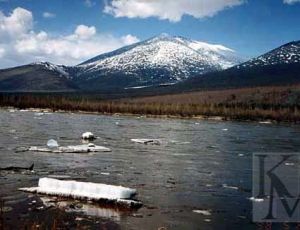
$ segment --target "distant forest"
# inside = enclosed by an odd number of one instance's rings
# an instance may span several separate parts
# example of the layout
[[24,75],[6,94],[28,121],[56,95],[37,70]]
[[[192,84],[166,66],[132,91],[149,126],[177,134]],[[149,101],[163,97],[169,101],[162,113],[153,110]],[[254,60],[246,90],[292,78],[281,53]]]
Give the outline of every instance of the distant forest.
[[297,85],[294,86],[276,87],[262,87],[238,89],[213,91],[194,92],[174,95],[164,95],[138,98],[112,99],[102,99],[101,96],[86,94],[65,94],[61,93],[57,94],[25,93],[0,93],[0,106],[5,107],[13,106],[20,109],[35,108],[50,109],[54,111],[62,110],[67,111],[74,111],[95,112],[103,114],[117,114],[115,113],[125,114],[159,116],[172,116],[187,118],[199,117],[206,118],[215,116],[219,116],[226,120],[252,120],[256,121],[265,120],[271,120],[280,122],[286,121],[299,123],[300,119],[300,87]]

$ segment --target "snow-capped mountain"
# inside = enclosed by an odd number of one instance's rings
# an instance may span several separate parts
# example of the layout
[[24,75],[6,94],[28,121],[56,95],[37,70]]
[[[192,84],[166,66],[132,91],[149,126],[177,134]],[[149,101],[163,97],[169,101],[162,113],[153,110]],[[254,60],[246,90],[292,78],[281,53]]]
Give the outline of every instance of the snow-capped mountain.
[[221,45],[215,45],[191,40],[181,37],[174,37],[165,34],[119,49],[115,51],[97,56],[77,66],[79,70],[76,77],[83,81],[111,77],[128,78],[130,84],[126,86],[153,85],[171,83],[177,82],[197,75],[202,75],[206,73],[225,69],[235,65],[241,63],[241,60],[234,51]]
[[186,81],[176,84],[177,90],[183,91],[194,89],[214,89],[250,87],[263,86],[279,86],[296,84],[300,84],[300,41],[294,41],[281,46],[256,58],[254,58],[244,63],[219,72],[209,73],[204,76],[187,79]]
[[278,65],[291,64],[296,63],[300,63],[300,41],[294,41],[284,45],[256,58],[254,58],[242,64],[235,67],[236,68],[248,68],[261,66]]
[[[207,73],[226,69],[242,62],[242,61],[234,51],[221,45],[216,45],[192,40],[181,37],[174,37],[163,33],[162,35],[128,46],[119,49],[109,53],[102,54],[76,66],[71,66],[57,65],[47,62],[38,62],[27,65],[0,71],[0,85],[3,84],[3,89],[8,87],[13,88],[13,82],[23,82],[27,79],[38,79],[35,89],[40,85],[44,85],[45,82],[40,81],[42,77],[49,78],[51,84],[54,82],[53,88],[60,90],[58,82],[64,82],[64,88],[73,89],[77,88],[86,91],[115,91],[129,89],[145,88],[151,86],[165,86],[173,84],[194,76],[201,76]],[[19,74],[21,69],[26,77],[19,79]],[[30,83],[26,84],[22,89],[26,90],[30,88]],[[22,84],[17,84],[20,89]],[[9,80],[7,76],[10,76]]]
[[240,60],[234,51],[221,45],[215,45],[187,39],[180,37],[173,37],[166,35],[162,35],[96,57],[76,66],[69,66],[57,65],[47,62],[40,62],[8,69],[0,70],[0,91],[93,91],[100,92],[105,95],[110,93],[114,95],[126,95],[132,91],[135,96],[136,88],[139,93],[154,94],[158,91],[179,92],[198,89],[234,88],[273,85],[300,84],[300,41],[291,42],[258,57],[237,65]]

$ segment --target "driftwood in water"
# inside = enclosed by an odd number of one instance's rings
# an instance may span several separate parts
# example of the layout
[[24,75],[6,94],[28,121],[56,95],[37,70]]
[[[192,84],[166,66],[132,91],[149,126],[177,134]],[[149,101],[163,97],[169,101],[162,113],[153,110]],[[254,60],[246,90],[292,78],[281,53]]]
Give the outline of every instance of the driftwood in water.
[[34,167],[34,163],[29,167],[17,167],[13,166],[2,168],[0,168],[0,171],[16,171],[27,170],[32,171]]

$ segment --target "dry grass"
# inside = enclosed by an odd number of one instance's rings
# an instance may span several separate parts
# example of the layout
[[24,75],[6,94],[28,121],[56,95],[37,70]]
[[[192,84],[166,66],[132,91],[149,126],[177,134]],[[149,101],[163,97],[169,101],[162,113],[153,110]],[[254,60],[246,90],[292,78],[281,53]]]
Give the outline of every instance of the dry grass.
[[[129,101],[134,102],[153,103],[158,102],[162,103],[197,104],[208,104],[231,103],[251,103],[282,104],[286,104],[291,102],[289,100],[296,102],[295,97],[298,96],[298,104],[300,101],[300,85],[294,85],[292,86],[287,86],[281,87],[277,86],[263,87],[248,88],[232,89],[212,91],[206,91],[192,92],[172,95],[153,96],[141,98],[132,99]],[[128,99],[124,99],[124,101],[128,101]]]

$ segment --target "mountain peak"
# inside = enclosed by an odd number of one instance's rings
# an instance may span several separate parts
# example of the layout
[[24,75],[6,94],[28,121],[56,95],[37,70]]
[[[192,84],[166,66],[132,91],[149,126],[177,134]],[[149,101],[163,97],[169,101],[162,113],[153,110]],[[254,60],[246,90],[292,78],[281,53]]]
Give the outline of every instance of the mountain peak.
[[158,35],[144,41],[145,42],[150,42],[165,41],[175,41],[175,37],[170,35],[166,33],[162,33]]
[[96,78],[100,79],[104,76],[115,76],[116,78],[127,79],[133,86],[158,85],[177,82],[195,76],[202,75],[209,72],[221,70],[232,66],[241,63],[232,50],[223,46],[210,44],[191,40],[183,37],[174,36],[164,33],[149,39],[133,44],[108,53],[97,56],[79,65],[81,73],[77,74],[82,79],[91,79]]
[[173,36],[166,33],[163,33],[159,35],[149,39],[144,42],[155,42],[166,41],[170,42],[179,43],[195,50],[199,51],[218,52],[220,53],[227,52],[235,53],[235,51],[225,46],[218,44],[213,44],[201,41],[194,40],[180,36]]
[[52,65],[52,63],[45,61],[41,61],[37,62],[34,62],[29,65],[41,65],[45,66],[46,65]]
[[162,33],[159,35],[155,37],[162,38],[168,38],[173,37],[167,33]]

